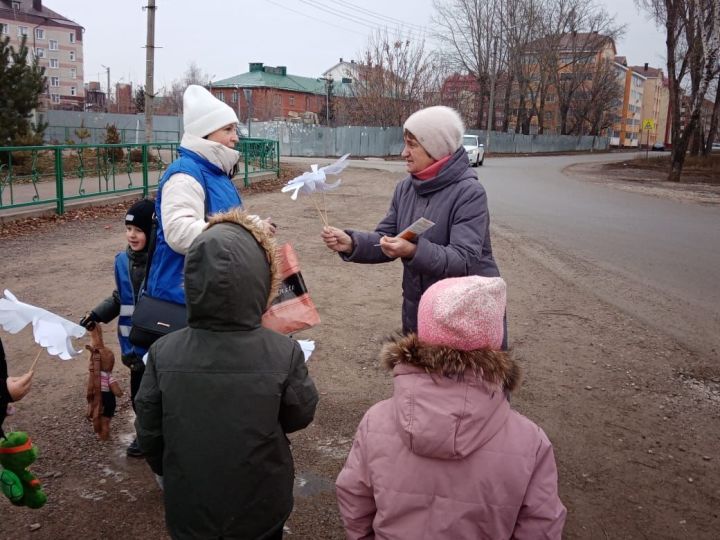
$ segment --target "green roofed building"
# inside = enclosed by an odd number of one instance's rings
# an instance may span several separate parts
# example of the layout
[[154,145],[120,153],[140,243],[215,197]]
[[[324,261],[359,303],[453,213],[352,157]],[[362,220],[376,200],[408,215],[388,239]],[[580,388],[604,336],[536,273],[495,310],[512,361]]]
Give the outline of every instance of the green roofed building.
[[241,122],[246,122],[249,117],[254,121],[286,120],[312,124],[325,123],[327,103],[336,96],[348,95],[350,80],[333,81],[325,78],[313,78],[289,74],[285,66],[270,67],[258,62],[249,63],[249,71],[238,75],[211,83],[208,88],[216,97],[235,109]]

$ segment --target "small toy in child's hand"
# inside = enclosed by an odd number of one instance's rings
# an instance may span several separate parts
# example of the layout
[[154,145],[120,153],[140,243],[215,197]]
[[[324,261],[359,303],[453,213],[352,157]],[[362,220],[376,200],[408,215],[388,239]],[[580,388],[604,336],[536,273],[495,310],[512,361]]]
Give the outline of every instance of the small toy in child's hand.
[[111,418],[115,415],[116,397],[122,396],[122,391],[112,375],[114,364],[114,355],[110,349],[104,346],[100,324],[96,325],[90,332],[92,344],[85,347],[90,351],[87,393],[86,398],[88,403],[86,417],[92,422],[94,430],[102,441],[109,439]]
[[38,451],[26,432],[9,432],[4,439],[0,441],[0,464],[4,469],[0,471],[0,489],[13,505],[24,506],[35,509],[43,506],[47,500],[47,496],[42,490],[41,484],[37,477],[26,469],[37,459]]

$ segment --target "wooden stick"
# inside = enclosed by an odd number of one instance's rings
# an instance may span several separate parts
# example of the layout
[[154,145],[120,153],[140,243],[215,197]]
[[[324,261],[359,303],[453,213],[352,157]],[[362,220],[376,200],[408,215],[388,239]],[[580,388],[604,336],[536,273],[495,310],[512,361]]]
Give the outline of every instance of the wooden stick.
[[35,366],[39,358],[39,357],[43,351],[43,348],[41,348],[38,352],[31,366],[29,371],[31,372],[34,371]]
[[329,226],[328,225],[327,221],[321,210],[315,197],[311,194],[310,198],[311,198],[322,221],[325,226]]
[[322,195],[322,199],[323,207],[325,215],[325,224],[329,226],[329,223],[327,207],[325,195],[325,193],[323,190]]

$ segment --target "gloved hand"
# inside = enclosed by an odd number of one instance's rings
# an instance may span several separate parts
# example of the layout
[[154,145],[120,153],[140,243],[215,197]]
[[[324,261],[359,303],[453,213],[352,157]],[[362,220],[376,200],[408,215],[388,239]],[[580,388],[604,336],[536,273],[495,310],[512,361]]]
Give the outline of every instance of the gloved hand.
[[94,329],[97,323],[101,322],[98,317],[93,311],[89,311],[83,316],[79,322],[79,324],[85,328],[90,331]]

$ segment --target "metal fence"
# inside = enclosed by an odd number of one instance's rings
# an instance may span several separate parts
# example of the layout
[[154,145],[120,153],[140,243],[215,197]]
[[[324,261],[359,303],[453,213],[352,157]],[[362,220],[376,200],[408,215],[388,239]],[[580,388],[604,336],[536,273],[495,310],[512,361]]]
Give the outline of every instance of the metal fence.
[[[152,143],[138,143],[30,146],[26,147],[0,147],[0,210],[53,204],[58,214],[64,213],[66,204],[72,201],[135,193],[139,196],[148,196],[157,186],[166,168],[177,156],[178,142],[156,142]],[[242,139],[236,147],[244,163],[243,184],[247,187],[255,174],[271,172],[279,176],[279,141],[260,139]]]
[[[257,136],[280,140],[280,155],[313,157],[320,156],[339,156],[349,153],[354,157],[371,156],[381,157],[399,155],[403,148],[402,127],[368,127],[352,126],[331,128],[323,126],[309,125],[286,122],[254,122],[252,126],[252,133]],[[609,139],[605,137],[558,135],[528,135],[491,131],[488,145],[486,151],[490,153],[502,154],[607,150],[609,146]],[[485,143],[485,130],[468,130],[467,133],[479,135],[481,143]]]
[[[44,132],[44,140],[51,144],[65,145],[72,144],[101,144],[105,143],[107,135],[107,127],[63,126],[59,126],[49,125]],[[137,144],[145,140],[145,131],[134,128],[117,128],[121,143],[133,143]],[[180,140],[180,132],[176,130],[153,130],[153,141],[158,142],[175,142]]]

